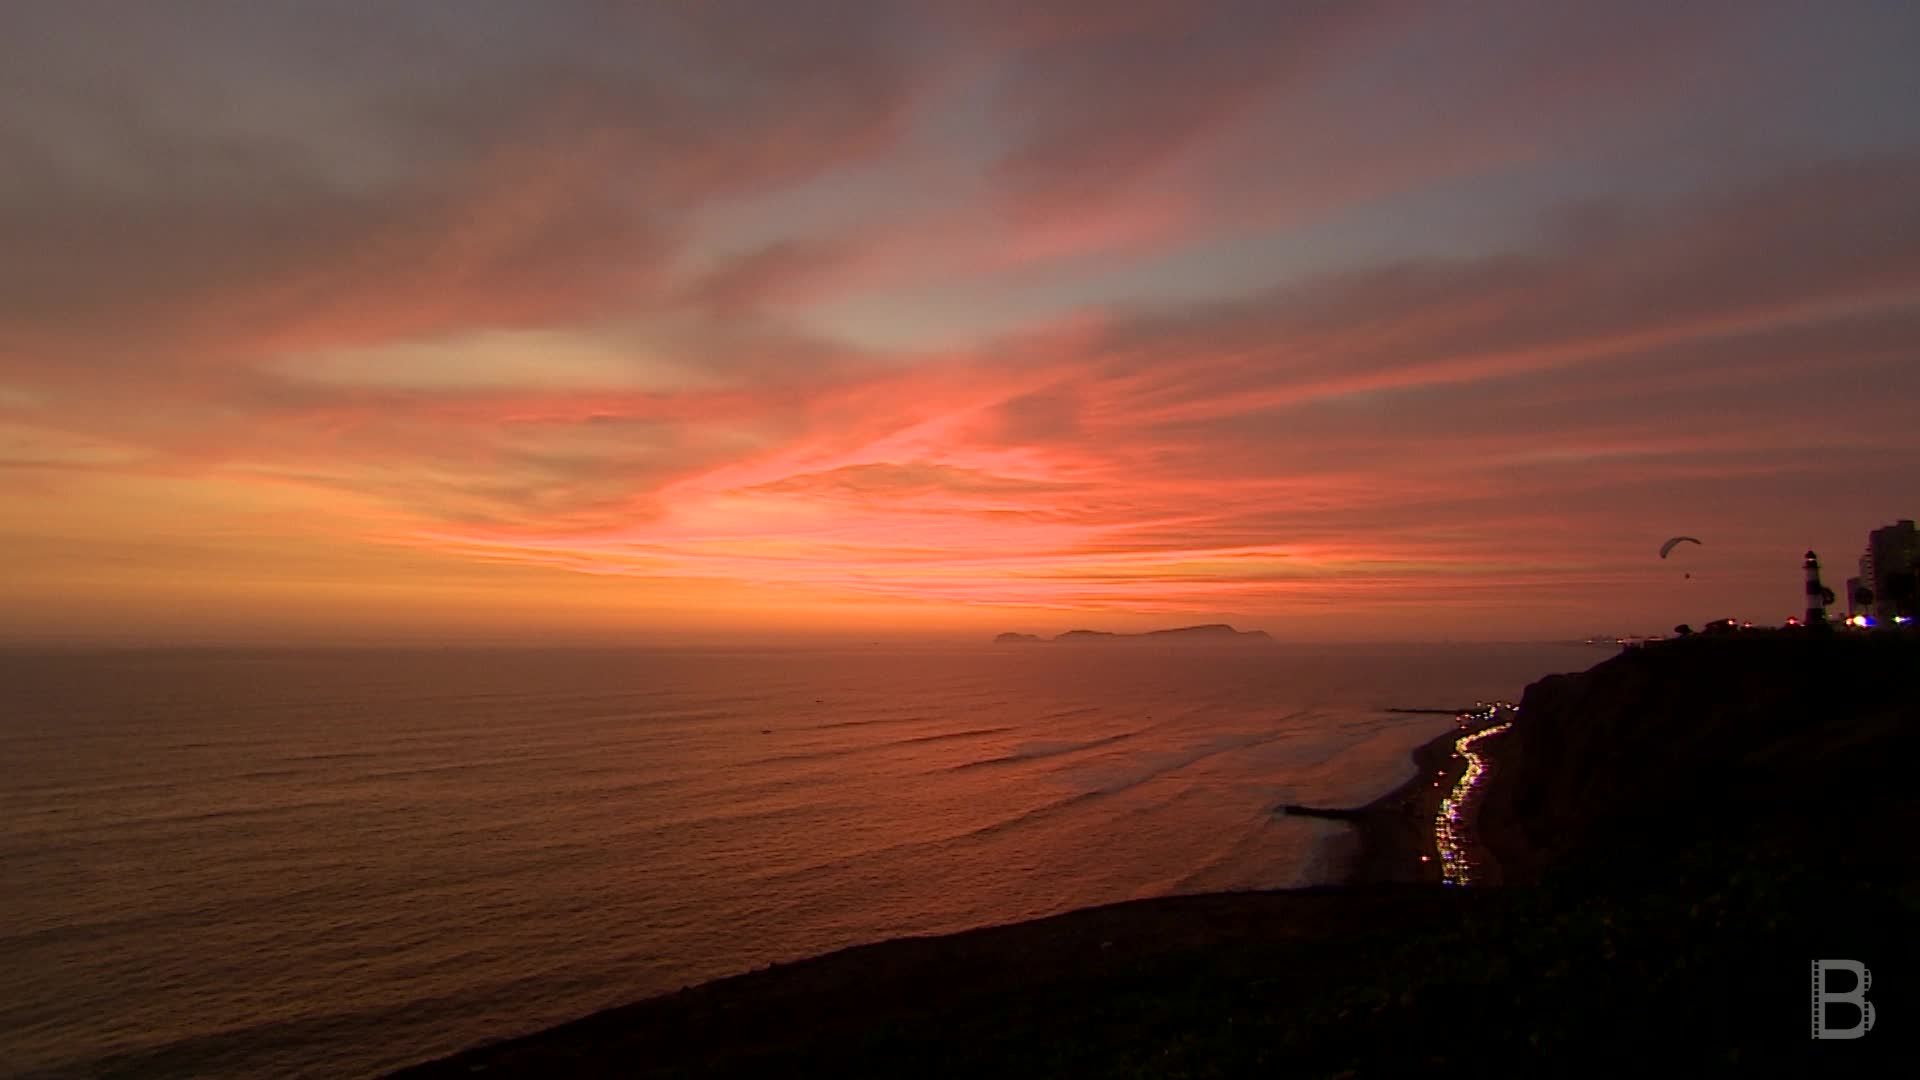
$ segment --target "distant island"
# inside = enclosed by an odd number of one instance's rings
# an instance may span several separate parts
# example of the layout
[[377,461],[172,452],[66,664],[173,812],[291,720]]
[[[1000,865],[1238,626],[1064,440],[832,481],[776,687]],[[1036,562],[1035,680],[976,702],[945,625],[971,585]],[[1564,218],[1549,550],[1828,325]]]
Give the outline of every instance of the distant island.
[[1066,632],[1049,639],[1037,635],[1012,632],[999,634],[994,640],[996,644],[1095,643],[1128,642],[1234,644],[1269,643],[1273,639],[1263,630],[1240,631],[1227,624],[1208,624],[1133,634],[1127,634],[1081,629]]

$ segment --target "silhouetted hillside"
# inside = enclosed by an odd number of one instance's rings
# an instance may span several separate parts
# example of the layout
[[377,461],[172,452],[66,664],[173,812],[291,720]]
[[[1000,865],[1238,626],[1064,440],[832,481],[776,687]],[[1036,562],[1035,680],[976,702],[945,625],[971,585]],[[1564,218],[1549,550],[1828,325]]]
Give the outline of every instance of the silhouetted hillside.
[[1816,844],[1818,829],[1833,829],[1840,840],[1857,847],[1858,837],[1917,824],[1907,779],[1920,744],[1920,642],[1914,635],[1757,634],[1732,638],[1695,637],[1630,649],[1582,674],[1547,677],[1527,689],[1515,728],[1489,749],[1504,766],[1503,782],[1489,789],[1482,831],[1509,875],[1529,880],[1548,865],[1580,854],[1592,864],[1597,844],[1676,821],[1715,831],[1758,821]]

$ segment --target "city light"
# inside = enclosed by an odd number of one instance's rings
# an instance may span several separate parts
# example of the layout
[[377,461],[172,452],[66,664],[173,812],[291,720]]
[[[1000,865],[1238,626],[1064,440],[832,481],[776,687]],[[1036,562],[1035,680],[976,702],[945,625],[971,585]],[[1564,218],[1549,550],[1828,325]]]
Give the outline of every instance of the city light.
[[[1473,747],[1481,740],[1504,732],[1513,725],[1511,720],[1461,736],[1455,743],[1456,756],[1465,756],[1468,764],[1447,798],[1442,800],[1435,821],[1435,845],[1441,860],[1443,884],[1464,886],[1472,882],[1475,870],[1468,851],[1469,837],[1463,819],[1470,797],[1484,779],[1489,767],[1485,758],[1473,752]],[[1488,723],[1501,713],[1518,711],[1506,702],[1492,705],[1482,705],[1473,712],[1460,715],[1459,721],[1463,727],[1475,722]],[[1421,862],[1430,860],[1423,854]]]

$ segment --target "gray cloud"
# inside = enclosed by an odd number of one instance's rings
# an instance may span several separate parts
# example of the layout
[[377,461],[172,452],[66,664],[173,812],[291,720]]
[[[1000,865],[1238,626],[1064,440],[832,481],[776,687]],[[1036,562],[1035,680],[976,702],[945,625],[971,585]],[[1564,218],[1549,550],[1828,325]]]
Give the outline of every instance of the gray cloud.
[[0,49],[0,142],[19,166],[0,180],[0,245],[32,256],[0,262],[0,364],[49,355],[94,363],[173,349],[257,348],[330,336],[346,343],[418,336],[473,325],[539,325],[634,309],[655,294],[683,239],[679,218],[699,203],[790,183],[883,148],[897,133],[916,73],[883,36],[875,5],[842,4],[808,15],[730,5],[340,4],[293,8],[233,3],[160,4],[26,4]]

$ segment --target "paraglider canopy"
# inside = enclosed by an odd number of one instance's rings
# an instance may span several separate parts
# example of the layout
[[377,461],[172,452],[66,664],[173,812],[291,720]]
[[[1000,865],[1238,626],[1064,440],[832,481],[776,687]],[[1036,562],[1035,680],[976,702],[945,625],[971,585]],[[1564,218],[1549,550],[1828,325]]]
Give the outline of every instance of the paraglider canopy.
[[1661,558],[1665,559],[1676,545],[1683,543],[1690,543],[1703,546],[1699,539],[1688,536],[1677,536],[1667,540],[1660,546],[1659,553]]

